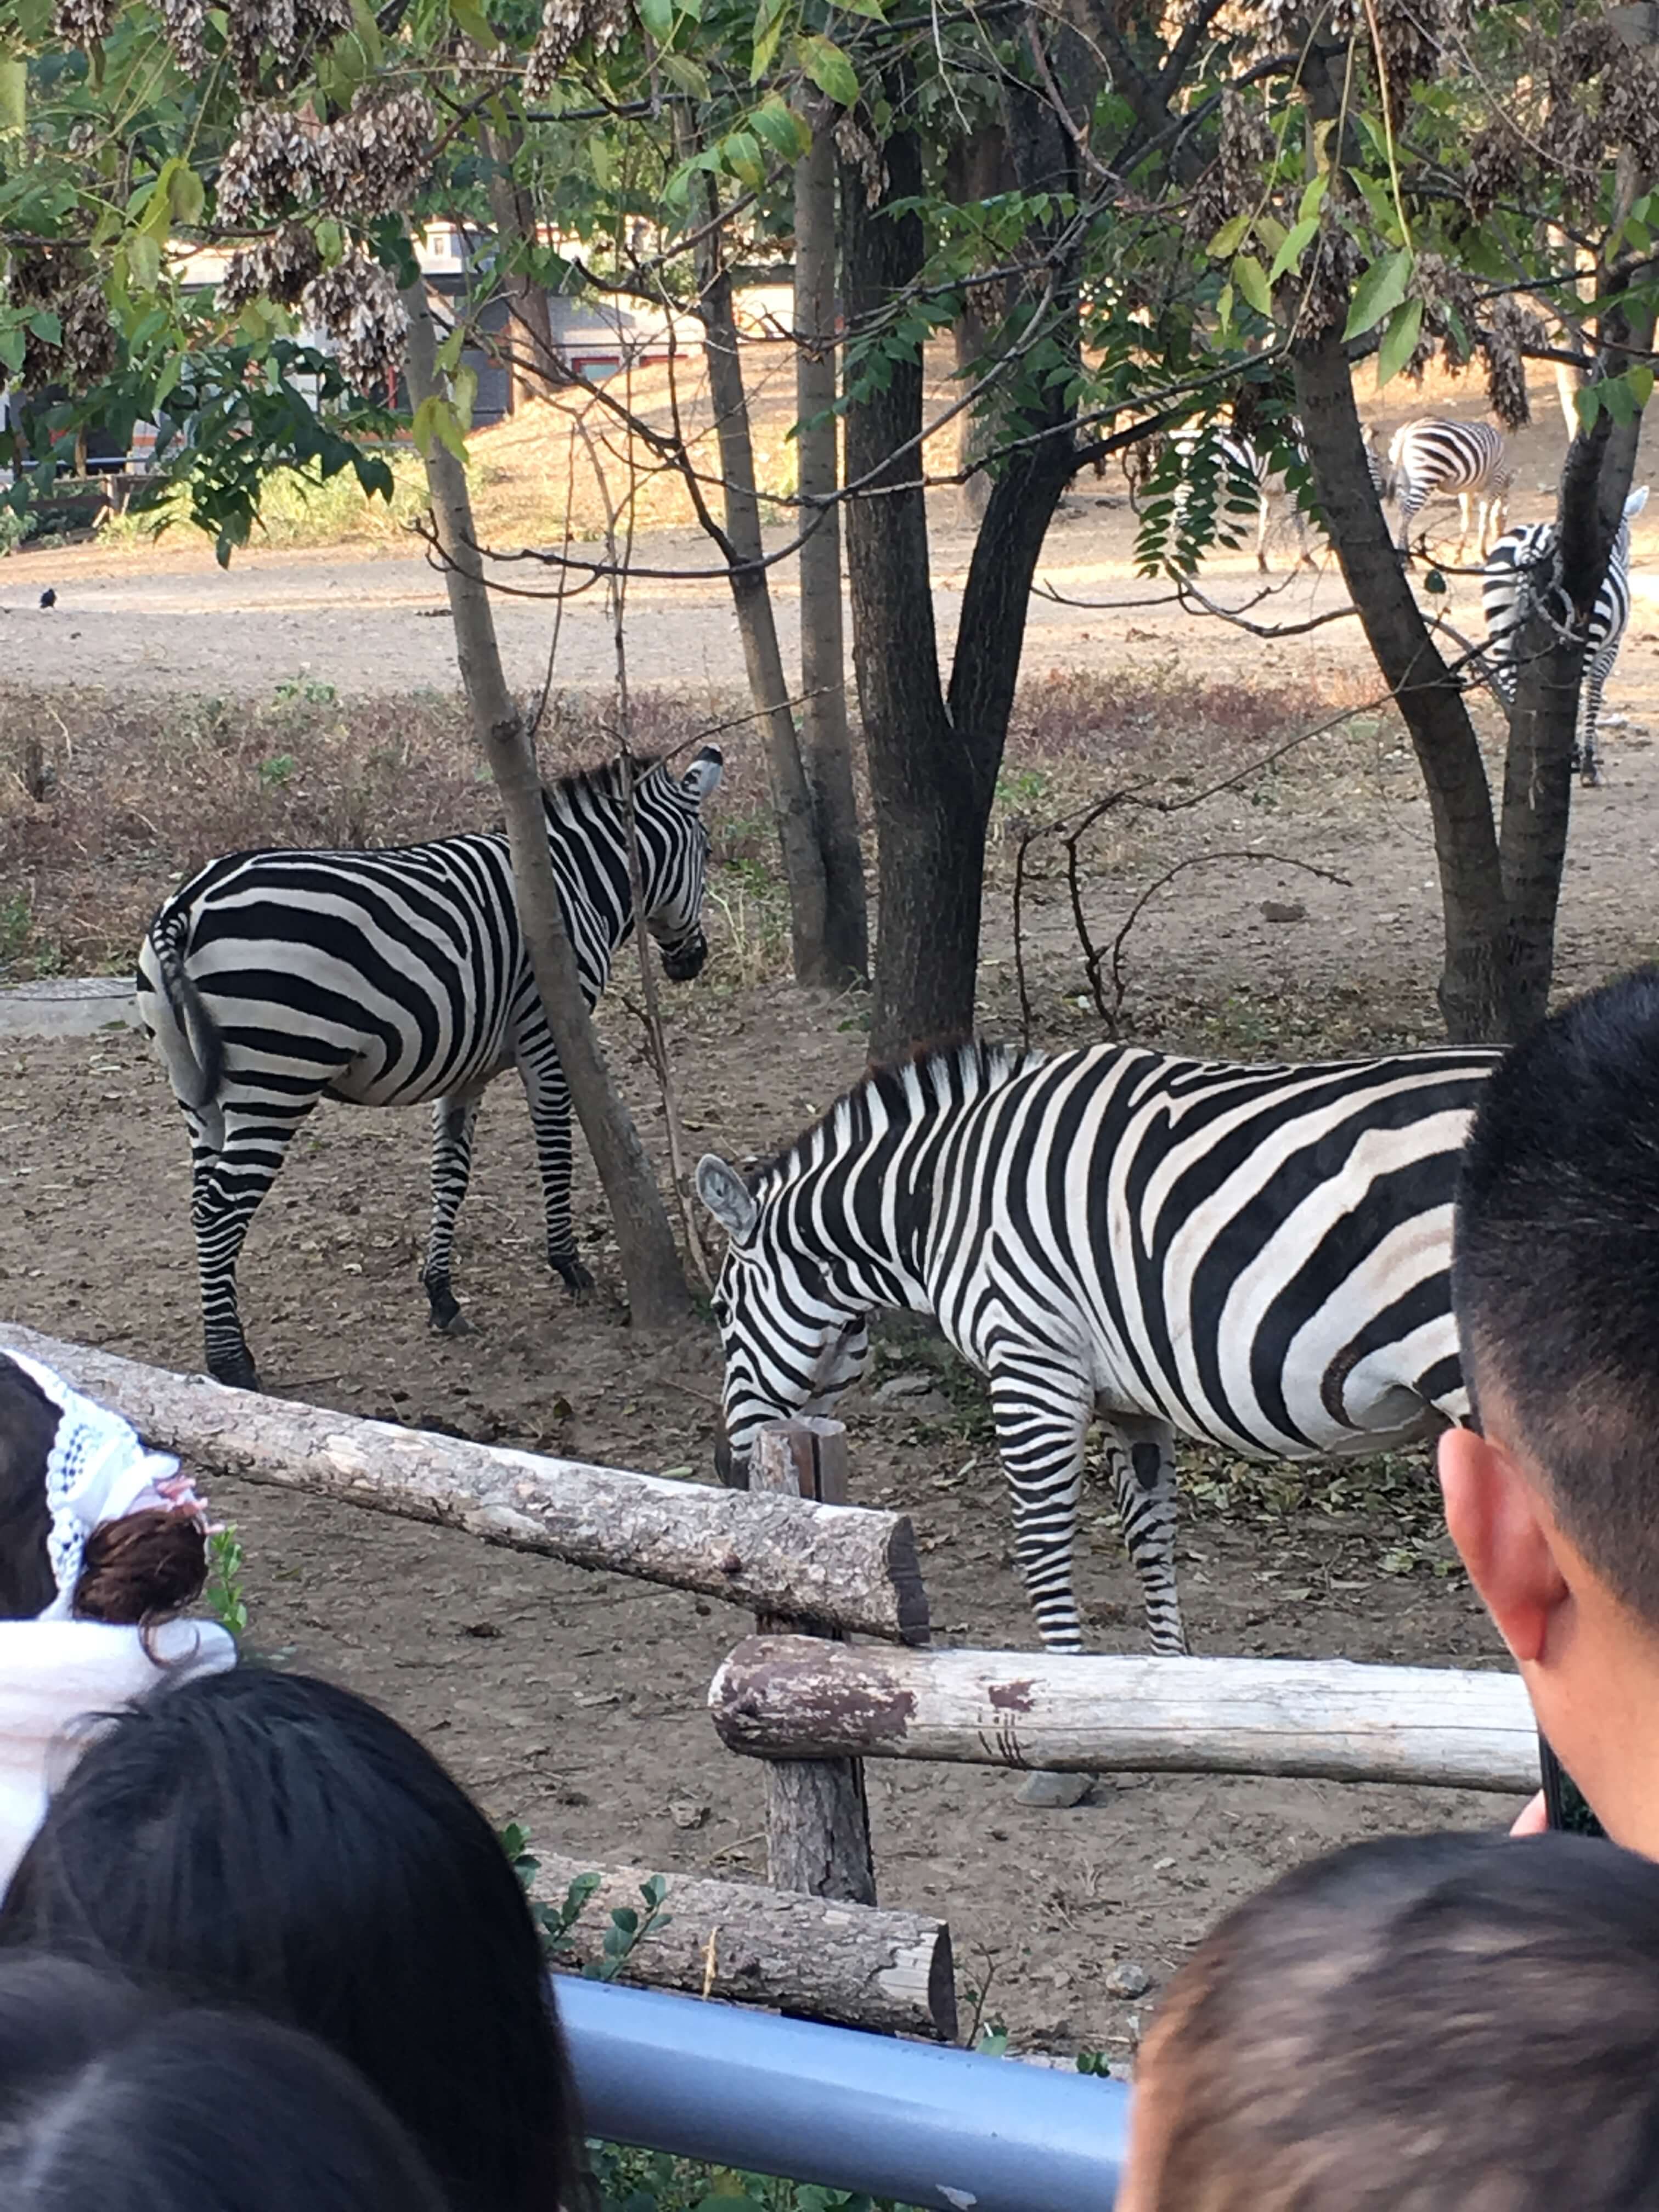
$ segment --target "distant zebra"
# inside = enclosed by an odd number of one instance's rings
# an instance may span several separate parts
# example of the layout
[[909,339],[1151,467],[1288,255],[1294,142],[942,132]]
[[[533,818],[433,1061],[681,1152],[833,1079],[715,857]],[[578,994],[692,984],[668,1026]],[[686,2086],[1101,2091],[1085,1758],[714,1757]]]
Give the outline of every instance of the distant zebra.
[[[1210,425],[1207,446],[1218,462],[1220,510],[1254,496],[1256,510],[1256,557],[1259,572],[1267,574],[1267,544],[1271,526],[1273,501],[1286,498],[1297,543],[1297,565],[1313,566],[1307,519],[1297,497],[1289,488],[1284,471],[1270,469],[1265,458],[1249,439]],[[1206,446],[1205,426],[1186,423],[1170,434],[1170,442],[1181,453],[1185,465]],[[1368,473],[1380,501],[1387,497],[1389,479],[1382,462],[1368,436],[1364,448]],[[1291,427],[1299,459],[1307,460],[1299,431]],[[1176,512],[1185,510],[1185,486],[1177,496]]]
[[1425,418],[1401,427],[1390,442],[1388,459],[1400,514],[1397,550],[1410,560],[1409,528],[1422,507],[1432,497],[1458,495],[1461,527],[1457,554],[1461,561],[1468,538],[1475,504],[1480,507],[1478,547],[1484,558],[1493,532],[1507,518],[1508,496],[1514,474],[1503,434],[1492,424]]
[[[1522,635],[1540,595],[1554,619],[1565,628],[1571,615],[1560,581],[1557,527],[1550,521],[1520,526],[1498,540],[1486,560],[1481,593],[1489,641],[1486,664],[1507,712],[1514,710]],[[1586,625],[1577,741],[1572,763],[1586,787],[1599,784],[1598,726],[1606,683],[1616,661],[1630,612],[1630,523],[1646,504],[1645,486],[1628,498],[1607,571]]]
[[[544,1193],[549,1265],[578,1293],[592,1280],[576,1255],[570,1215],[571,1103],[520,937],[507,839],[480,833],[385,850],[244,852],[211,862],[161,908],[139,953],[139,1011],[164,1062],[191,1136],[192,1200],[208,1368],[223,1382],[259,1387],[238,1313],[234,1267],[248,1227],[298,1129],[321,1098],[374,1107],[434,1103],[432,1218],[422,1279],[436,1328],[465,1327],[450,1284],[453,1224],[468,1185],[475,1118],[485,1087],[516,1066],[528,1099]],[[546,787],[544,798],[554,872],[588,1005],[604,990],[613,955],[634,927],[623,763]],[[708,951],[701,919],[709,840],[699,810],[721,779],[721,752],[708,746],[678,779],[663,763],[636,763],[635,793],[643,911],[671,981],[696,977]]]
[[1373,1452],[1428,1436],[1468,1413],[1449,1299],[1454,1176],[1467,1123],[1497,1052],[1443,1049],[1349,1063],[1239,1067],[1110,1044],[1046,1059],[973,1043],[869,1075],[780,1157],[746,1182],[713,1155],[700,1161],[696,1188],[731,1238],[714,1303],[725,1355],[723,1477],[741,1481],[759,1425],[831,1401],[862,1370],[869,1313],[884,1306],[933,1314],[948,1341],[988,1379],[1002,1462],[1012,1488],[1017,1555],[1044,1644],[1063,1652],[1081,1648],[1072,1570],[1087,1426],[1102,1419],[1128,1552],[1142,1586],[1153,1650],[1185,1650],[1174,1571],[1176,1431],[1254,1459]]

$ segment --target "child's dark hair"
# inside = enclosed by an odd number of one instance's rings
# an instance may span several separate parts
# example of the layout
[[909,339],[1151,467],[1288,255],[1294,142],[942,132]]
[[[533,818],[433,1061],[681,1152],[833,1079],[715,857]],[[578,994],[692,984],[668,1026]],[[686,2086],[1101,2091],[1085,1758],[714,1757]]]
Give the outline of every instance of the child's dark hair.
[[1659,2198],[1659,1866],[1602,1842],[1555,1833],[1525,1841],[1465,1833],[1372,1841],[1297,1870],[1229,1916],[1175,1978],[1146,2049],[1149,2089],[1169,2121],[1155,2184],[1139,2201],[1161,2212],[1655,2212]]
[[16,1960],[0,1967],[0,2199],[9,2212],[444,2212],[442,2195],[407,2137],[346,2063],[309,2039],[253,2016],[166,2009],[112,1978],[59,1959]]
[[[71,1607],[76,1617],[112,1624],[152,1626],[184,1609],[198,1595],[207,1578],[206,1539],[198,1516],[194,1511],[153,1509],[106,1522],[88,1534]],[[57,1593],[46,1545],[51,1522],[46,1489],[47,1463],[60,1417],[58,1409],[21,1367],[0,1352],[0,1620],[32,1620],[50,1607]]]
[[1659,1493],[1654,1455],[1659,1437],[1659,968],[1648,967],[1573,1002],[1515,1048],[1496,1070],[1480,1103],[1462,1163],[1455,1221],[1453,1293],[1466,1372],[1477,1400],[1501,1405],[1515,1432],[1505,1438],[1536,1461],[1564,1528],[1619,1597],[1650,1624],[1659,1627]]
[[62,1954],[112,1968],[187,2002],[245,2004],[318,2037],[356,2065],[422,2148],[455,2207],[468,2212],[548,2212],[575,2197],[577,2116],[537,1935],[516,1876],[487,1820],[431,1755],[390,1717],[346,1690],[305,1678],[248,1668],[164,1688],[112,1721],[63,1784],[0,1908],[0,1944]]

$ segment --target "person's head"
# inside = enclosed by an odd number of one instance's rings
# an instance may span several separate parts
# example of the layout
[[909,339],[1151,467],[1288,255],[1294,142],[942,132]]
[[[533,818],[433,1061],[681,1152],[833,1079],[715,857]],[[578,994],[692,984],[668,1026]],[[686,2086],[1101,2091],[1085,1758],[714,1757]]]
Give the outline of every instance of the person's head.
[[404,2132],[348,2065],[315,2041],[255,2016],[158,2008],[131,1985],[72,1962],[40,1957],[0,1965],[0,2200],[9,2212],[444,2212],[441,2193]]
[[241,1669],[165,1688],[112,1721],[60,1788],[0,1907],[0,1946],[51,1951],[113,1969],[185,2002],[241,2004],[318,2037],[356,2066],[421,2147],[455,2206],[473,2212],[552,2212],[574,2168],[575,2112],[536,1931],[514,1871],[484,1817],[430,1754],[394,1721],[350,1692],[314,1680]]
[[1659,2180],[1659,1866],[1602,1842],[1556,1833],[1527,1841],[1468,1834],[1382,1838],[1302,1868],[1243,1905],[1209,1935],[1175,1978],[1140,2055],[1119,2212],[1656,2212]]
[[173,1461],[148,1451],[126,1422],[70,1389],[56,1375],[21,1356],[0,1352],[0,1620],[71,1618],[149,1627],[185,1609],[199,1593],[206,1577],[205,1510]]
[[1439,1462],[1449,1528],[1470,1573],[1527,1680],[1542,1729],[1619,1840],[1659,1851],[1659,1754],[1632,1756],[1644,1739],[1659,1742],[1659,969],[1648,968],[1571,1004],[1512,1050],[1493,1074],[1476,1112],[1462,1164],[1454,1227],[1453,1293],[1461,1348],[1479,1425],[1443,1437]]

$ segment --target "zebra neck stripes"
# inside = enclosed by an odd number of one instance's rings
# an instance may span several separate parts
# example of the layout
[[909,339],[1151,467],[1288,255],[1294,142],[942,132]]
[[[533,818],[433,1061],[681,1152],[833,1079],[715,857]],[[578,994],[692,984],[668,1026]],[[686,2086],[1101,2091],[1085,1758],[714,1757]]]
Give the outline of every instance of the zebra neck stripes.
[[1309,1066],[1234,1067],[1113,1045],[1038,1060],[973,1045],[869,1079],[750,1185],[712,1158],[699,1166],[698,1190],[732,1238],[715,1303],[726,1357],[724,1417],[733,1462],[741,1465],[760,1423],[828,1402],[860,1371],[871,1308],[897,1303],[931,1310],[948,1340],[988,1377],[1023,1570],[1044,1640],[1063,1650],[1080,1642],[1071,1575],[1086,1429],[1097,1413],[1156,1649],[1182,1648],[1173,1570],[1175,1432],[1260,1458],[1374,1449],[1427,1433],[1467,1412],[1449,1306],[1449,1235],[1455,1164],[1470,1109],[1496,1054],[1452,1051]]

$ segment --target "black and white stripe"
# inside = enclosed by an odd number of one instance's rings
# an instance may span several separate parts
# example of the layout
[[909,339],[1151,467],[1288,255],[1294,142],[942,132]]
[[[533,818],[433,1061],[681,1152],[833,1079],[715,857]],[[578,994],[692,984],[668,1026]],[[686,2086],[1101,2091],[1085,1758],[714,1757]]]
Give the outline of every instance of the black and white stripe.
[[[572,1237],[570,1099],[520,939],[508,846],[502,835],[469,835],[382,851],[253,851],[212,861],[160,908],[139,954],[138,1006],[190,1127],[193,1207],[208,1367],[223,1382],[258,1387],[237,1309],[235,1265],[250,1222],[301,1123],[323,1097],[371,1107],[434,1103],[433,1212],[423,1279],[435,1326],[463,1326],[450,1282],[453,1225],[468,1184],[474,1123],[483,1090],[495,1076],[516,1066],[529,1103],[544,1192],[549,1262],[574,1291],[590,1286]],[[634,922],[624,763],[548,787],[544,801],[552,864],[587,1004],[595,1003]],[[635,763],[634,798],[642,910],[671,980],[690,980],[707,954],[701,918],[709,841],[699,809],[720,781],[721,754],[708,746],[679,779],[661,763]]]
[[1490,423],[1425,418],[1401,427],[1389,444],[1389,462],[1400,515],[1397,549],[1409,559],[1411,524],[1430,498],[1458,496],[1461,527],[1456,556],[1461,560],[1468,539],[1475,506],[1479,506],[1478,547],[1484,557],[1493,534],[1506,520],[1508,496],[1514,474],[1504,434]]
[[[1486,560],[1481,595],[1488,636],[1486,660],[1493,686],[1508,712],[1514,709],[1522,633],[1539,604],[1564,631],[1570,623],[1571,611],[1561,583],[1557,526],[1551,521],[1520,526],[1498,540]],[[1617,659],[1630,612],[1630,523],[1647,502],[1645,486],[1628,498],[1607,571],[1583,630],[1585,649],[1574,765],[1587,787],[1599,783],[1598,728],[1605,687]]]
[[761,1424],[830,1401],[862,1369],[870,1311],[891,1306],[933,1314],[951,1345],[988,1378],[1001,1457],[1012,1493],[1017,1553],[1044,1643],[1063,1651],[1081,1647],[1072,1568],[1087,1427],[1102,1420],[1129,1553],[1143,1588],[1154,1650],[1185,1649],[1174,1575],[1176,1432],[1256,1459],[1372,1452],[1424,1437],[1468,1413],[1449,1304],[1449,1252],[1456,1155],[1495,1052],[1447,1049],[1347,1063],[1256,1067],[1202,1062],[1114,1044],[1044,1059],[973,1044],[870,1076],[778,1159],[746,1182],[712,1156],[699,1164],[698,1191],[732,1239],[715,1299],[725,1353],[726,1472],[740,1472]]
[[[1193,475],[1194,458],[1214,476],[1217,507],[1224,516],[1254,499],[1256,514],[1256,557],[1259,572],[1268,573],[1267,547],[1275,501],[1286,501],[1297,539],[1298,565],[1313,565],[1307,518],[1282,469],[1270,469],[1266,458],[1249,440],[1212,425],[1186,424],[1170,433],[1170,441],[1182,456],[1184,478]],[[1382,461],[1368,439],[1364,449],[1368,473],[1380,501],[1387,497],[1389,480]],[[1190,501],[1185,482],[1176,499],[1176,513],[1184,513]],[[1291,426],[1297,455],[1305,464],[1306,457],[1299,431]]]

